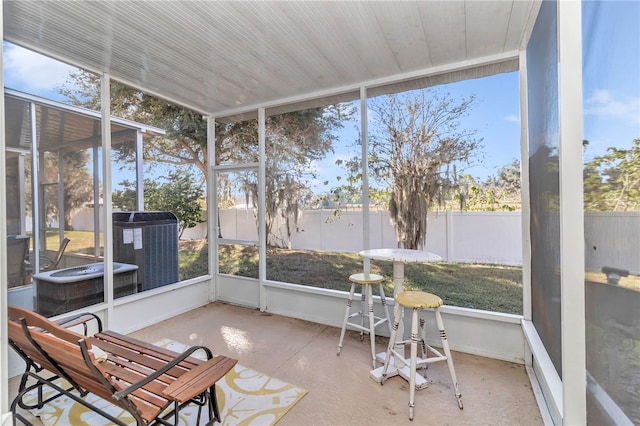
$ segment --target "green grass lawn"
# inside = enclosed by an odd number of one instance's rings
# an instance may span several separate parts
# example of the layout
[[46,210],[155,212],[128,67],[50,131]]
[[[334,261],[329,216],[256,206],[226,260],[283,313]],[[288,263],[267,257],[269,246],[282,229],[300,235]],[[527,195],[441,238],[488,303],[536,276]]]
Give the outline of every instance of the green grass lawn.
[[[409,264],[405,266],[405,290],[423,290],[437,294],[449,305],[516,314],[522,314],[522,268],[497,265],[453,263],[444,262],[427,264]],[[362,271],[362,258],[356,253],[297,250],[271,248],[267,249],[267,279],[272,280],[346,291],[350,289],[349,275]],[[232,246],[225,246],[220,253],[220,271],[240,276],[257,277],[257,250],[249,250]],[[371,261],[371,271],[387,277],[384,285],[386,294],[391,295],[393,290],[393,264],[389,261]]]
[[[94,237],[94,233],[89,231],[70,231],[68,230],[64,232],[65,237],[71,239],[64,253],[77,253],[93,255],[95,246]],[[54,252],[58,250],[60,241],[58,231],[49,230],[46,234],[46,247],[48,251],[52,251]],[[101,232],[100,237],[100,245],[103,246],[103,236]]]
[[[522,314],[522,268],[509,266],[442,262],[426,264],[409,264],[405,266],[405,289],[427,291],[437,294],[449,305],[516,314]],[[277,281],[345,291],[349,291],[350,283],[347,276],[362,271],[363,260],[357,253],[269,248],[267,252],[267,279]],[[258,274],[258,247],[248,247],[225,245],[220,247],[220,272],[229,274],[257,278]],[[208,270],[207,261],[207,241],[179,241],[179,280],[192,278],[206,274]],[[66,231],[65,235],[71,240],[66,252],[93,254],[93,233],[80,231]],[[371,261],[371,271],[387,277],[384,285],[386,294],[391,295],[393,291],[393,264],[388,261]],[[47,233],[47,247],[58,249],[58,232]]]

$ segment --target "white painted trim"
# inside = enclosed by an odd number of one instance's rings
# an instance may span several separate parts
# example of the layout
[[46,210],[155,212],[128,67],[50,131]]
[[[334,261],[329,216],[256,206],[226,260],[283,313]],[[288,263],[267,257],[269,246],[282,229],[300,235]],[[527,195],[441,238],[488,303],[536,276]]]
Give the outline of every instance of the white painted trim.
[[532,5],[525,29],[523,32],[522,38],[520,44],[520,50],[521,52],[526,50],[527,46],[537,19],[543,0],[535,0]]
[[[562,382],[538,334],[532,321],[522,320],[522,327],[528,348],[533,356],[533,365],[539,385],[544,396],[545,401],[545,405],[553,420],[554,425],[562,423],[563,389]],[[540,406],[541,412],[544,406]]]
[[529,151],[528,128],[528,107],[527,84],[527,71],[526,50],[520,51],[519,71],[520,99],[521,159],[520,163],[521,183],[521,210],[522,244],[522,269],[523,291],[523,315],[526,320],[532,320],[531,289],[531,251],[530,212]]
[[[114,306],[120,306],[133,303],[151,297],[174,291],[197,284],[204,282],[212,282],[212,275],[205,275],[160,287],[147,290],[116,299],[113,301]],[[84,310],[92,308],[93,306],[82,309]],[[94,305],[98,307],[101,305]]]
[[146,297],[134,301],[124,300],[113,308],[114,316],[109,329],[125,334],[130,333],[193,310],[209,303],[208,299],[209,285],[206,279],[187,285],[173,286],[160,292],[145,291]]
[[[369,168],[368,163],[368,126],[367,89],[363,85],[360,89],[360,125],[361,153],[362,158],[361,163],[362,184],[363,222],[363,249],[366,250],[370,248],[370,197],[368,172]],[[363,258],[363,270],[366,274],[370,272],[370,258]]]
[[[9,412],[5,413],[3,412],[2,416],[0,419],[0,424],[2,424],[4,426],[9,426],[13,424],[12,418],[12,414]],[[1,20],[1,15],[0,18]]]
[[[105,328],[109,329],[114,315],[113,310],[114,290],[113,261],[114,254],[113,250],[112,191],[112,185],[111,154],[112,156],[111,136],[110,79],[108,74],[103,73],[100,80],[101,88],[101,110],[102,154],[103,214],[104,274],[104,300],[107,304],[107,312],[105,324]],[[97,226],[99,230],[99,220]]]
[[259,252],[258,265],[259,269],[258,273],[259,291],[259,306],[261,311],[266,310],[267,300],[267,294],[263,284],[266,279],[266,242],[267,238],[266,227],[266,182],[266,121],[265,108],[258,108],[258,130],[259,152],[258,181],[258,228]]
[[[88,109],[69,104],[66,104],[11,89],[6,89],[5,94],[10,97],[20,100],[62,110],[66,112],[72,112],[79,115],[90,117],[96,119],[101,119],[101,112]],[[160,135],[165,135],[166,131],[162,129],[129,120],[116,117],[111,117],[112,123],[138,130],[144,133],[150,133]]]
[[[347,293],[342,291],[331,289],[327,289],[316,287],[282,282],[274,281],[266,281],[265,284],[266,287],[277,288],[287,290],[297,291],[303,293],[314,294],[329,297],[344,298]],[[393,299],[388,302],[393,304]],[[375,298],[378,296],[374,296],[374,300]]]
[[[100,205],[99,201],[100,199],[100,186],[97,184],[102,177],[100,174],[101,167],[100,166],[100,159],[99,148],[101,147],[94,143],[92,147],[93,159],[93,197],[94,205]],[[93,218],[94,230],[93,234],[94,244],[94,257],[98,259],[101,255],[100,250],[100,232],[95,232],[97,228],[96,229],[95,224],[101,224],[101,215],[105,212],[99,208],[93,208]],[[61,233],[60,241],[62,241],[64,233]],[[61,187],[58,187],[58,192],[61,197],[60,191]]]
[[[441,310],[447,330],[447,337],[453,350],[505,361],[523,364],[525,342],[521,324],[521,317],[504,314],[493,315],[493,313],[455,307],[443,306]],[[269,301],[266,311],[271,313],[300,319],[339,328],[343,317],[347,292],[274,282],[269,282],[264,284],[268,291]],[[374,309],[377,315],[384,315],[379,297],[374,296]],[[434,333],[428,333],[428,343],[438,346],[440,342],[434,329]],[[434,313],[427,310],[427,324],[434,324]],[[388,331],[383,327],[378,330],[380,335],[387,336]],[[250,304],[235,299],[236,303],[245,306]],[[226,284],[233,289],[233,281]],[[410,317],[406,316],[405,322],[410,321]],[[394,303],[389,303],[392,309]]]
[[217,171],[235,171],[254,170],[259,168],[259,162],[255,162],[253,163],[234,164],[214,165],[213,168]]
[[[7,412],[9,411],[8,390],[8,375],[9,371],[8,358],[8,342],[6,337],[8,334],[8,328],[7,324],[8,312],[7,306],[8,284],[6,277],[7,254],[6,205],[7,201],[6,192],[6,175],[5,171],[6,157],[5,113],[3,72],[4,68],[3,59],[3,46],[0,46],[0,162],[3,172],[0,178],[0,225],[0,269],[0,312],[0,412],[2,415],[2,424],[9,424]],[[4,35],[3,22],[3,4],[0,4],[0,34]]]
[[444,313],[471,318],[501,322],[513,324],[521,324],[522,320],[522,316],[513,314],[474,309],[462,307],[447,305],[443,305],[439,310]]
[[551,414],[545,400],[544,395],[537,377],[533,368],[531,364],[525,363],[525,369],[529,378],[534,396],[540,412],[543,422],[544,426],[550,426],[554,424]]
[[11,147],[6,147],[5,150],[7,152],[11,152],[13,153],[25,155],[30,154],[30,150],[28,149],[19,148]]
[[[207,124],[207,188],[206,194],[207,210],[207,228],[208,252],[207,261],[209,274],[213,274],[217,273],[217,269],[218,261],[217,257],[218,249],[217,243],[218,229],[217,223],[218,213],[216,172],[214,171],[215,163],[215,148],[216,144],[215,125],[215,118],[211,116],[205,117]],[[211,279],[209,289],[209,301],[216,301],[216,284],[215,280]]]
[[[522,324],[522,316],[512,314],[488,311],[468,308],[448,305],[444,305],[439,309],[442,313],[472,318],[515,324]],[[265,281],[265,287],[277,288],[304,293],[319,295],[325,297],[335,297],[344,300],[347,296],[347,292],[343,291],[289,283],[274,281]],[[394,301],[392,297],[387,297],[387,305],[394,306]],[[374,295],[373,299],[375,303],[380,303],[381,297]],[[336,324],[342,324],[338,321]]]
[[223,238],[219,238],[218,240],[218,244],[233,244],[251,246],[257,246],[259,245],[259,241],[255,240],[243,240],[235,239]]
[[607,392],[595,379],[587,370],[587,386],[590,390],[590,393],[593,397],[594,403],[599,407],[597,408],[608,416],[608,421],[603,421],[603,423],[619,425],[633,425],[632,421],[624,412],[616,402]]
[[145,211],[144,200],[144,168],[143,153],[144,147],[143,134],[139,129],[136,133],[136,150],[135,148],[136,156],[136,206],[139,211]]
[[246,113],[257,110],[260,106],[267,109],[330,96],[359,91],[361,86],[368,89],[409,80],[437,75],[456,72],[471,68],[499,63],[515,59],[518,57],[518,51],[511,51],[451,64],[438,66],[382,78],[370,80],[362,83],[348,85],[336,88],[303,94],[258,105],[251,105],[219,112],[216,115],[220,117],[232,116]]
[[584,232],[582,142],[582,63],[581,2],[557,1],[558,19],[558,43],[559,79],[558,83],[559,119],[559,176],[560,198],[561,292],[561,322],[563,401],[563,424],[586,424],[586,388],[585,384],[586,366],[585,299],[584,273],[585,269]]
[[[41,193],[40,178],[41,172],[40,155],[38,151],[37,136],[38,135],[37,128],[36,111],[34,102],[29,104],[30,114],[31,151],[31,166],[32,174],[31,178],[32,200],[32,212],[40,212],[40,191]],[[33,249],[34,253],[40,253],[41,249],[41,230],[38,222],[39,218],[36,214],[32,214],[32,229]],[[40,270],[40,265],[39,256],[34,256],[34,270]]]
[[219,301],[240,306],[260,309],[260,291],[258,279],[254,278],[235,276],[224,274],[216,274],[217,300]]
[[[60,62],[79,69],[85,70],[97,75],[101,75],[104,70],[98,69],[90,66],[90,65],[74,61],[68,58],[62,58],[62,56],[55,53],[44,50],[40,46],[23,41],[22,40],[18,42],[9,38],[5,38],[5,40],[29,50],[39,53]],[[183,103],[165,95],[159,93],[148,88],[144,88],[136,83],[117,78],[111,79],[134,89],[167,101],[168,102],[194,111],[206,115],[208,112],[192,106]]]

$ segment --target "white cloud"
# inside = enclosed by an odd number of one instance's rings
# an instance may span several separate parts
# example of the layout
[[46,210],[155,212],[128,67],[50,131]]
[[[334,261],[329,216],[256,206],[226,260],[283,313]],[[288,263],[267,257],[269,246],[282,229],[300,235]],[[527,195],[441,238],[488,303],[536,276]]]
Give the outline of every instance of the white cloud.
[[4,43],[3,48],[4,84],[7,87],[35,94],[38,92],[46,90],[52,90],[62,85],[66,80],[70,72],[78,71],[77,69],[66,64],[31,51],[8,43]]
[[585,115],[592,115],[604,117],[615,118],[625,121],[632,124],[640,124],[640,98],[613,99],[615,98],[608,90],[596,90],[590,97],[586,99],[584,111]]
[[504,118],[505,121],[513,122],[518,123],[520,122],[520,117],[517,115],[512,114],[505,117]]

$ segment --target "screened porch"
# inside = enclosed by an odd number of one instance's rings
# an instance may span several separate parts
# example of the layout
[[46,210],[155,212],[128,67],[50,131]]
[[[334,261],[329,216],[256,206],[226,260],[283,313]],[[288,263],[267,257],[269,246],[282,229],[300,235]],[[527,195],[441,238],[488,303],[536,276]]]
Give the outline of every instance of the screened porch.
[[[390,247],[400,239],[396,234],[386,239],[387,223],[376,229],[375,182],[369,166],[374,98],[511,72],[517,75],[519,98],[519,151],[522,182],[520,222],[516,224],[522,285],[521,312],[508,312],[446,303],[442,310],[461,385],[469,390],[469,405],[459,411],[453,398],[443,398],[431,423],[638,424],[638,381],[632,378],[638,366],[638,237],[640,217],[633,198],[624,210],[598,203],[615,174],[597,181],[588,149],[597,145],[605,111],[617,110],[614,101],[599,109],[606,96],[594,97],[590,88],[634,74],[633,68],[603,67],[626,51],[637,51],[638,28],[622,18],[639,12],[634,3],[529,1],[455,2],[147,3],[112,3],[3,2],[3,39],[93,73],[102,102],[86,149],[102,150],[92,157],[94,181],[101,185],[91,199],[104,207],[90,219],[104,235],[95,238],[94,250],[104,263],[103,301],[85,307],[101,316],[107,328],[153,341],[165,337],[183,339],[173,320],[187,318],[195,324],[188,335],[231,353],[253,367],[306,387],[309,393],[280,423],[289,425],[311,420],[318,423],[406,423],[406,384],[398,380],[381,387],[368,377],[367,349],[351,331],[347,349],[339,358],[334,355],[347,292],[298,281],[277,279],[273,265],[273,246],[291,250],[302,227],[270,219],[269,201],[282,187],[277,186],[290,159],[306,154],[302,142],[291,152],[291,144],[276,145],[277,129],[290,114],[350,105],[359,160],[351,171],[363,179],[356,200],[358,221],[340,230],[350,252],[364,271],[380,266],[356,255],[361,250]],[[192,111],[184,120],[204,117],[195,130],[199,171],[206,185],[206,209],[200,230],[191,229],[178,243],[178,255],[192,254],[198,237],[207,248],[193,255],[193,269],[181,269],[178,278],[168,284],[117,296],[115,200],[125,192],[114,157],[120,140],[111,87],[120,84]],[[5,101],[0,149],[6,179],[0,191],[0,204],[7,205],[7,227],[1,237],[26,233],[27,201],[16,208],[9,189],[16,147],[11,145],[10,101]],[[636,143],[617,139],[608,143],[622,156],[614,162],[637,174]],[[3,337],[2,395],[20,368]],[[232,345],[215,329],[226,326],[250,335],[248,349]],[[436,385],[417,393],[417,419],[428,412]],[[314,262],[321,263],[339,249],[322,250],[325,232],[317,233]],[[139,203],[123,211],[145,209],[140,175],[129,174]],[[449,258],[432,233],[420,249]],[[250,264],[248,273],[239,273],[223,254],[233,249],[240,253],[232,260]],[[371,400],[349,399],[342,390],[376,394]],[[493,236],[471,238],[467,245],[492,246]],[[342,376],[335,382],[318,373],[325,365]],[[631,121],[639,88],[629,83]],[[606,49],[611,27],[623,28],[610,49]],[[356,415],[358,402],[371,405],[362,418]],[[438,399],[449,391],[445,374],[440,384]],[[304,328],[301,342],[282,343]],[[8,285],[2,284],[2,310],[6,310]],[[261,322],[274,328],[257,339]],[[382,330],[377,349],[383,350],[388,335]],[[59,218],[63,218],[64,200],[58,194]],[[36,236],[33,245],[35,253],[45,244]],[[337,394],[345,405],[327,405]],[[2,399],[2,414],[8,413],[9,399]],[[2,246],[1,259],[9,259],[8,247]],[[378,297],[375,312],[383,308]]]

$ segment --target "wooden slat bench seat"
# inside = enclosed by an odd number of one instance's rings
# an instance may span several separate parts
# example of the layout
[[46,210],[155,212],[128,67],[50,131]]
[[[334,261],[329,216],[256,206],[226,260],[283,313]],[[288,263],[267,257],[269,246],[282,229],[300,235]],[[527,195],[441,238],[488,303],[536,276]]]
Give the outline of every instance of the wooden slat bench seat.
[[[133,415],[139,425],[160,424],[177,424],[179,411],[190,403],[199,404],[198,424],[200,420],[202,407],[206,406],[209,413],[209,424],[220,420],[215,394],[215,383],[220,379],[236,364],[237,360],[223,356],[214,357],[208,348],[201,346],[193,346],[181,354],[111,331],[101,331],[89,337],[76,333],[33,312],[19,308],[9,307],[9,342],[27,362],[27,368],[22,378],[20,392],[12,404],[13,417],[27,423],[16,411],[17,406],[28,408],[21,400],[27,392],[38,387],[49,386],[79,402],[117,424],[124,424],[81,398],[89,392],[120,406]],[[63,389],[53,383],[52,378],[41,374],[41,370],[48,370],[56,376],[69,380],[72,389]],[[197,351],[203,351],[208,359],[204,361],[191,356]],[[35,385],[25,386],[29,378],[35,379]],[[65,324],[78,325],[76,321],[71,321]],[[53,398],[46,401],[38,401],[40,406]]]
[[204,363],[199,365],[190,371],[177,378],[174,382],[165,388],[162,393],[169,398],[177,401],[181,403],[188,401],[207,388],[211,382],[215,383],[225,375],[237,362],[236,360],[222,356],[217,356]]

